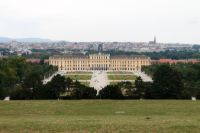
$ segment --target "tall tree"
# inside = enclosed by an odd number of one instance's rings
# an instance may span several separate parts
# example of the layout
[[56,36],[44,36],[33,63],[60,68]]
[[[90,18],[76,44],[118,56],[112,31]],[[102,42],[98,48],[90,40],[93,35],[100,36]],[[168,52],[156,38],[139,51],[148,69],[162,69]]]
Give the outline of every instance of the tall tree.
[[52,91],[52,96],[53,94],[52,98],[55,97],[55,98],[59,98],[60,94],[64,92],[65,92],[66,84],[65,77],[60,75],[57,75],[53,77],[52,80],[52,81],[47,84],[47,88],[51,89],[50,90],[51,93]]
[[168,65],[160,65],[156,71],[155,72],[153,76],[153,97],[156,98],[162,99],[173,98],[180,98],[182,90],[183,90],[183,85],[181,77],[179,72],[178,72],[174,69],[173,69]]
[[138,94],[139,98],[144,98],[145,94],[144,84],[142,78],[140,76],[138,77],[137,78],[135,81],[136,93]]
[[119,99],[123,98],[122,92],[120,87],[115,85],[109,85],[105,87],[101,90],[100,89],[99,96],[100,98],[107,99]]

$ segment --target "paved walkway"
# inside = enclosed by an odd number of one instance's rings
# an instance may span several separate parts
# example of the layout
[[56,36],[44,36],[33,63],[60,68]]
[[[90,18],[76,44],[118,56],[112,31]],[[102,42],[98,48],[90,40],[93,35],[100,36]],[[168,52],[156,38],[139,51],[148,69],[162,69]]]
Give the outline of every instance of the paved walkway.
[[[112,80],[108,80],[108,79],[106,71],[93,71],[92,78],[91,80],[79,80],[82,82],[90,82],[90,86],[93,87],[99,92],[100,89],[101,91],[101,89],[109,84],[109,82],[116,82]],[[135,71],[134,73],[133,71],[134,75],[139,76],[143,79],[144,82],[151,82],[153,81],[152,78],[143,72],[139,71]],[[58,71],[54,73],[54,74],[47,78],[43,80],[43,84],[47,84],[46,83],[52,80],[52,78],[58,74],[62,75],[62,76],[66,74],[66,72],[64,71]],[[129,74],[115,74],[118,75],[131,75]],[[124,81],[126,80],[122,80],[120,81]],[[83,75],[85,75],[84,73]],[[111,75],[113,75],[112,73]],[[130,81],[132,81],[131,79]]]
[[90,87],[94,87],[97,91],[97,95],[98,94],[100,90],[109,84],[107,77],[107,73],[104,71],[94,71],[92,77],[92,78],[90,82]]

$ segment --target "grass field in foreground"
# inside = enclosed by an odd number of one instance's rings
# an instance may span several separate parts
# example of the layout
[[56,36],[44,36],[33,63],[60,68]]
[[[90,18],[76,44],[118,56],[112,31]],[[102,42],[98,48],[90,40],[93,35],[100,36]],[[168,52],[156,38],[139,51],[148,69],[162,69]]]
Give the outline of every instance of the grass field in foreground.
[[172,101],[162,100],[164,101],[159,100],[155,101],[149,100],[123,100],[85,100],[69,101],[65,101],[59,100],[61,101],[0,101],[0,132],[11,132],[16,133],[18,132],[23,133],[42,132],[47,133],[56,132],[72,132],[76,133],[78,132],[85,133],[89,132],[106,133],[126,133],[130,132],[145,133],[175,133],[189,133],[187,132],[195,133],[199,133],[200,129],[200,101],[171,100]]

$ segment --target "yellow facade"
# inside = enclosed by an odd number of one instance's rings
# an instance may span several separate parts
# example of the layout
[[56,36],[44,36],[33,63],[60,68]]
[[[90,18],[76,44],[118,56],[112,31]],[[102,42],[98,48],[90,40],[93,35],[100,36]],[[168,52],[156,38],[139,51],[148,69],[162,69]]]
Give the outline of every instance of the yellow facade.
[[73,71],[92,70],[97,70],[123,71],[128,71],[141,70],[141,67],[144,66],[150,65],[150,58],[145,56],[110,56],[110,54],[104,54],[98,53],[100,54],[90,54],[89,56],[83,55],[75,55],[51,56],[49,59],[49,64],[55,66],[57,66],[59,70]]

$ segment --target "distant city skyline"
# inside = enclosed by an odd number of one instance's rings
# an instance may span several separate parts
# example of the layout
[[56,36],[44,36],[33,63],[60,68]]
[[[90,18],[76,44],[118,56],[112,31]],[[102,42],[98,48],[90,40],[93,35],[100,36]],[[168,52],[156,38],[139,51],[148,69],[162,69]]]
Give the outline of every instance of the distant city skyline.
[[131,0],[41,0],[8,0],[4,1],[2,0],[0,4],[0,36],[12,38],[46,38],[55,40],[78,41],[76,42],[85,41],[89,42],[94,41],[111,42],[115,41],[124,42],[147,42],[152,40],[155,35],[158,42],[169,43],[179,43],[200,44],[200,7],[199,9],[200,1],[198,0]]

